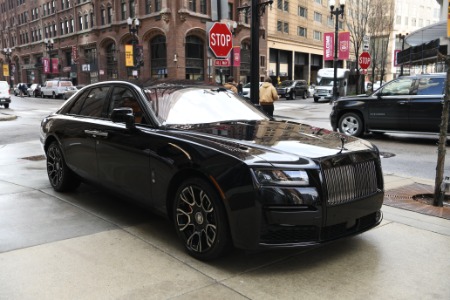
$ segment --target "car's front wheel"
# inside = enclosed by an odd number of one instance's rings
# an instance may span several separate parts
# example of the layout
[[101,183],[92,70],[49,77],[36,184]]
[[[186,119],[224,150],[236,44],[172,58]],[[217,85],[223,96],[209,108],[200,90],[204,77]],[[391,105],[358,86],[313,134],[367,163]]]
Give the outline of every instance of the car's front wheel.
[[46,154],[47,158],[47,172],[49,180],[54,190],[60,192],[64,192],[73,190],[77,188],[80,184],[80,179],[70,170],[66,164],[61,150],[57,142],[55,141],[50,144],[47,150]]
[[5,103],[4,106],[5,109],[8,109],[9,107],[9,103]]
[[305,91],[304,90],[302,98],[305,99],[309,98],[308,97],[308,93],[309,92]]
[[178,235],[184,243],[185,248],[190,255],[201,260],[209,260],[217,258],[223,255],[231,247],[231,242],[225,210],[217,193],[210,184],[203,180],[198,178],[192,178],[183,182],[177,191],[173,208],[173,217]]
[[339,120],[339,124],[338,125],[339,131],[347,135],[352,136],[361,136],[363,131],[363,123],[360,117],[355,113],[350,112],[352,113],[347,113],[342,116]]

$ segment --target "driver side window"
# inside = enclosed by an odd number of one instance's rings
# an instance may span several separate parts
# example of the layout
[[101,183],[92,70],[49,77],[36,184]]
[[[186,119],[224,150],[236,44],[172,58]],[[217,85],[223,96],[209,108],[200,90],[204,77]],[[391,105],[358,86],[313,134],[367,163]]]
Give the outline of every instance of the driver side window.
[[401,78],[399,79],[394,81],[389,84],[385,85],[382,89],[380,95],[385,96],[407,95],[411,95],[412,88],[414,85],[415,80],[411,78]]

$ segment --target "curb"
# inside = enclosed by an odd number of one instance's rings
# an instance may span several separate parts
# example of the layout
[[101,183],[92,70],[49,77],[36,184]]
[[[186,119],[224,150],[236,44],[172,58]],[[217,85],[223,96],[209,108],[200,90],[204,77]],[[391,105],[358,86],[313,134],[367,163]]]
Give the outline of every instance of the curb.
[[12,115],[0,113],[0,121],[6,121],[13,120],[17,119],[17,116],[16,115]]

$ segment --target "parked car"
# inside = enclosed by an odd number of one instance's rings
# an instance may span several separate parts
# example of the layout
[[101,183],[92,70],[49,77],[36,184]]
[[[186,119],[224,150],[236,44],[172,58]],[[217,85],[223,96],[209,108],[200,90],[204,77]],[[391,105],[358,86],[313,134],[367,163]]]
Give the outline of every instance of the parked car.
[[11,104],[10,86],[8,82],[6,81],[0,81],[0,105],[4,106],[4,108],[9,108],[10,102]]
[[[243,97],[248,98],[246,99],[251,99],[251,93],[250,89],[251,83],[249,82],[250,83],[246,83],[243,87]],[[259,86],[260,88],[262,84],[263,84],[263,82],[259,82]]]
[[330,119],[333,130],[338,130],[346,135],[355,136],[360,136],[372,132],[405,132],[438,133],[440,128],[442,109],[442,103],[445,91],[445,73],[439,73],[437,74],[427,74],[421,75],[400,77],[387,83],[379,89],[369,95],[361,95],[350,97],[342,97],[333,103],[332,111],[330,115]]
[[304,80],[285,80],[280,83],[277,87],[277,92],[281,99],[282,98],[283,98],[295,100],[298,95],[304,99],[308,98],[308,87],[309,89],[307,82]]
[[47,97],[58,98],[62,98],[65,92],[69,87],[73,87],[73,85],[71,81],[61,80],[47,80],[41,87],[41,96],[42,98]]
[[31,96],[37,97],[41,96],[41,85],[36,83],[32,84],[31,84],[27,91],[28,95],[28,96],[32,97]]
[[77,87],[73,86],[69,87],[68,87],[66,91],[64,91],[63,95],[63,99],[68,99],[77,92],[80,90]]
[[382,219],[381,208],[384,196],[383,177],[378,149],[368,141],[291,121],[271,119],[246,100],[223,87],[172,81],[142,86],[123,81],[106,81],[88,85],[64,103],[60,109],[42,120],[40,138],[47,158],[46,168],[51,185],[58,193],[75,190],[82,181],[96,184],[128,199],[132,199],[166,216],[173,222],[175,229],[187,252],[194,257],[204,260],[216,258],[227,253],[231,246],[251,250],[269,248],[312,246],[363,232],[379,224]]
[[14,96],[16,96],[21,95],[20,87],[23,85],[25,86],[24,92],[22,92],[22,96],[23,95],[28,95],[28,84],[26,83],[19,83],[15,85],[13,91]]

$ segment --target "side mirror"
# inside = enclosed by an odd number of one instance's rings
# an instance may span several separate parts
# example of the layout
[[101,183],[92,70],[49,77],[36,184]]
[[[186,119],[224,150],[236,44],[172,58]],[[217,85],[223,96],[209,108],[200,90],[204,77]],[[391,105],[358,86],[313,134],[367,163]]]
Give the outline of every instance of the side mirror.
[[132,108],[128,108],[122,107],[123,108],[119,108],[113,109],[111,116],[111,120],[115,123],[124,123],[126,124],[126,128],[130,129],[135,127],[135,117],[134,117]]

